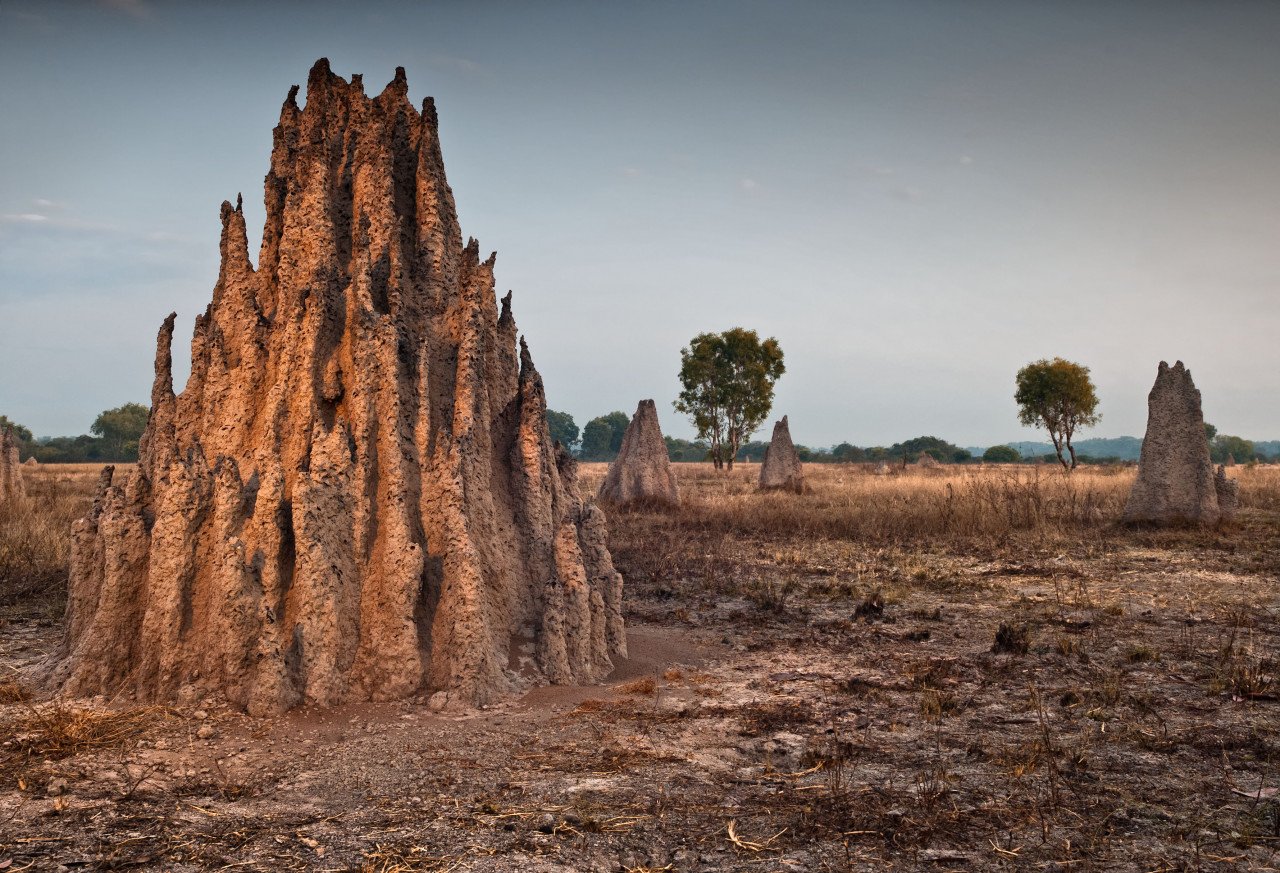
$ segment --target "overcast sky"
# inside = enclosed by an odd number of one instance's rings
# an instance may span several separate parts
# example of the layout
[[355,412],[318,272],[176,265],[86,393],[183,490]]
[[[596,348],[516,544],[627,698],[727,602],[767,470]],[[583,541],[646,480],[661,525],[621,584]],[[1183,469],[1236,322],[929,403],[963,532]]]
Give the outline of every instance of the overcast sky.
[[323,55],[342,76],[360,72],[373,92],[405,66],[412,100],[436,97],[445,159],[464,231],[497,253],[498,290],[514,289],[515,315],[546,381],[549,403],[579,420],[655,397],[667,433],[693,435],[673,410],[680,348],[696,333],[743,325],[779,339],[788,364],[774,403],[801,444],[886,444],[929,433],[968,446],[1035,437],[1016,423],[1012,377],[1026,361],[1058,354],[1090,366],[1102,400],[1103,424],[1082,436],[1141,435],[1158,360],[1185,360],[1203,394],[1206,417],[1223,431],[1261,440],[1280,437],[1280,2],[1062,2],[492,3],[242,3],[0,1],[0,389],[0,411],[46,435],[85,432],[98,410],[149,397],[155,331],[169,310],[179,311],[178,370],[183,372],[193,317],[208,303],[216,276],[220,202],[243,190],[252,240],[260,234],[272,129],[287,91]]

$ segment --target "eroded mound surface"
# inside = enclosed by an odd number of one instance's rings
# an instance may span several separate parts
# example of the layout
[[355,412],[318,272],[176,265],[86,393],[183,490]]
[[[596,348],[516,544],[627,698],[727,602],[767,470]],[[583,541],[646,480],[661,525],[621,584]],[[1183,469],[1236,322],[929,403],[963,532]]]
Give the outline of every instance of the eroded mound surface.
[[310,72],[305,109],[293,88],[283,106],[265,185],[266,220],[258,265],[250,263],[241,204],[222,206],[221,268],[210,306],[195,322],[190,381],[176,397],[171,378],[172,314],[160,329],[150,418],[136,469],[120,482],[108,471],[92,510],[75,528],[66,639],[54,682],[67,695],[128,694],[144,700],[189,699],[214,692],[254,712],[278,711],[299,704],[391,700],[430,691],[470,704],[523,684],[591,682],[610,672],[612,656],[625,653],[619,577],[609,557],[603,515],[576,495],[573,460],[555,453],[546,430],[543,383],[522,340],[519,356],[509,293],[499,307],[494,291],[494,256],[482,261],[475,241],[463,242],[440,152],[435,104],[411,105],[403,69],[377,97],[366,96],[359,75],[347,83],[322,60]]

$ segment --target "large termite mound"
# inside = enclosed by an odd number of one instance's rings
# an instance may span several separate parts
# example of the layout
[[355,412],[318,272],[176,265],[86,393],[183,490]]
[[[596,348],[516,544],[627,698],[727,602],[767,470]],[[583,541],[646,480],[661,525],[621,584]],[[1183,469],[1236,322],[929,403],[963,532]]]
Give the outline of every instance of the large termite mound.
[[17,441],[11,426],[7,426],[0,430],[0,504],[14,500],[25,495],[25,489]]
[[670,465],[668,452],[661,430],[654,400],[648,399],[640,402],[624,434],[619,454],[610,465],[599,492],[602,501],[618,505],[647,504],[674,506],[679,504],[677,483]]
[[172,314],[159,332],[151,413],[135,471],[118,482],[107,472],[91,513],[75,525],[64,657],[51,679],[66,695],[121,694],[154,701],[215,693],[254,712],[278,711],[306,701],[325,705],[441,692],[447,704],[481,703],[497,692],[537,682],[578,683],[602,679],[625,649],[620,578],[607,551],[604,515],[578,498],[573,460],[555,452],[546,427],[544,386],[512,318],[509,293],[499,307],[494,292],[494,256],[481,261],[475,241],[463,242],[441,158],[434,104],[411,105],[402,68],[380,96],[366,97],[359,75],[346,82],[321,59],[310,72],[304,109],[292,89],[282,109],[265,186],[266,218],[258,266],[251,265],[241,207],[222,204],[221,267],[210,307],[195,320],[190,381],[176,397],[171,383]]
[[770,443],[766,448],[760,470],[759,487],[763,490],[787,490],[801,494],[805,489],[802,466],[789,432],[788,416],[784,416],[774,426]]
[[1236,507],[1236,484],[1225,477],[1225,471],[1219,467],[1216,476],[1210,457],[1203,418],[1200,392],[1195,386],[1189,371],[1180,360],[1172,367],[1161,360],[1156,380],[1148,398],[1149,418],[1140,456],[1138,474],[1127,500],[1123,515],[1124,522],[1162,524],[1214,524],[1233,515]]

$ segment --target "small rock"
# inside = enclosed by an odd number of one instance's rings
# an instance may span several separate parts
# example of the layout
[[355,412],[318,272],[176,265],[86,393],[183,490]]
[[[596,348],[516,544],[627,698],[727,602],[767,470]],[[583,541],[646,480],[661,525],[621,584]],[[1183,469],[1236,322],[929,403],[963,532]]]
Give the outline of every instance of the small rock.
[[200,709],[193,712],[193,717],[198,720],[204,720],[208,718],[208,714],[204,709]]
[[431,695],[428,701],[428,707],[431,711],[436,712],[442,711],[447,707],[449,700],[449,694],[445,691],[440,691]]
[[204,724],[197,730],[196,734],[197,738],[204,740],[212,739],[216,736],[217,732],[213,726],[208,724]]
[[61,777],[57,777],[50,780],[46,789],[47,796],[54,797],[60,796],[66,792],[68,787],[68,783],[66,779]]

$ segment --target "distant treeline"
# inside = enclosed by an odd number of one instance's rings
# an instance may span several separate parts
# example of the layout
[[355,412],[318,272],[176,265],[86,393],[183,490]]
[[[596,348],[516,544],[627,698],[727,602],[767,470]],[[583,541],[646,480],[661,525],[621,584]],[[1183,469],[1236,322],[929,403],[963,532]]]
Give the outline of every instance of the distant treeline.
[[[22,460],[33,457],[42,463],[109,462],[136,462],[139,444],[150,411],[146,405],[129,403],[102,412],[93,422],[89,435],[35,438],[27,428],[0,415],[0,429],[12,424]],[[888,446],[861,447],[845,442],[825,449],[795,445],[802,462],[815,463],[915,462],[926,453],[941,463],[1057,461],[1052,444],[1024,441],[995,446],[962,448],[936,436],[921,436]],[[580,431],[570,414],[548,409],[547,418],[551,436],[585,461],[610,461],[616,456],[630,418],[620,410],[593,419]],[[1215,464],[1232,459],[1239,463],[1280,459],[1280,440],[1256,442],[1218,432],[1213,425],[1206,425],[1206,435]],[[1076,445],[1080,463],[1105,464],[1138,461],[1143,440],[1135,437],[1081,439]],[[672,462],[701,462],[709,459],[710,447],[705,441],[664,437]],[[735,460],[760,462],[769,443],[753,440],[741,446]]]
[[[1025,441],[993,446],[963,448],[937,437],[922,436],[888,446],[860,447],[846,442],[827,448],[814,448],[797,444],[796,449],[801,461],[811,463],[917,462],[924,453],[943,463],[1010,463],[1043,461],[1057,463],[1052,444]],[[580,431],[569,413],[548,410],[547,415],[552,437],[563,444],[584,461],[610,461],[618,454],[629,418],[624,412],[616,411],[593,419]],[[1240,463],[1280,458],[1280,441],[1253,442],[1229,435],[1219,434],[1212,425],[1205,425],[1212,459],[1220,464],[1230,457]],[[1112,464],[1138,461],[1143,440],[1127,437],[1086,439],[1076,443],[1078,461],[1083,464]],[[672,462],[700,462],[708,460],[710,448],[706,442],[666,436],[665,441]],[[738,461],[761,461],[768,442],[752,441],[742,445],[736,457]]]
[[91,426],[89,435],[35,438],[30,430],[0,414],[0,429],[12,425],[19,448],[20,459],[24,461],[32,457],[41,463],[116,462],[127,463],[137,461],[139,444],[149,416],[149,407],[136,403],[127,403],[120,407],[103,411]]

